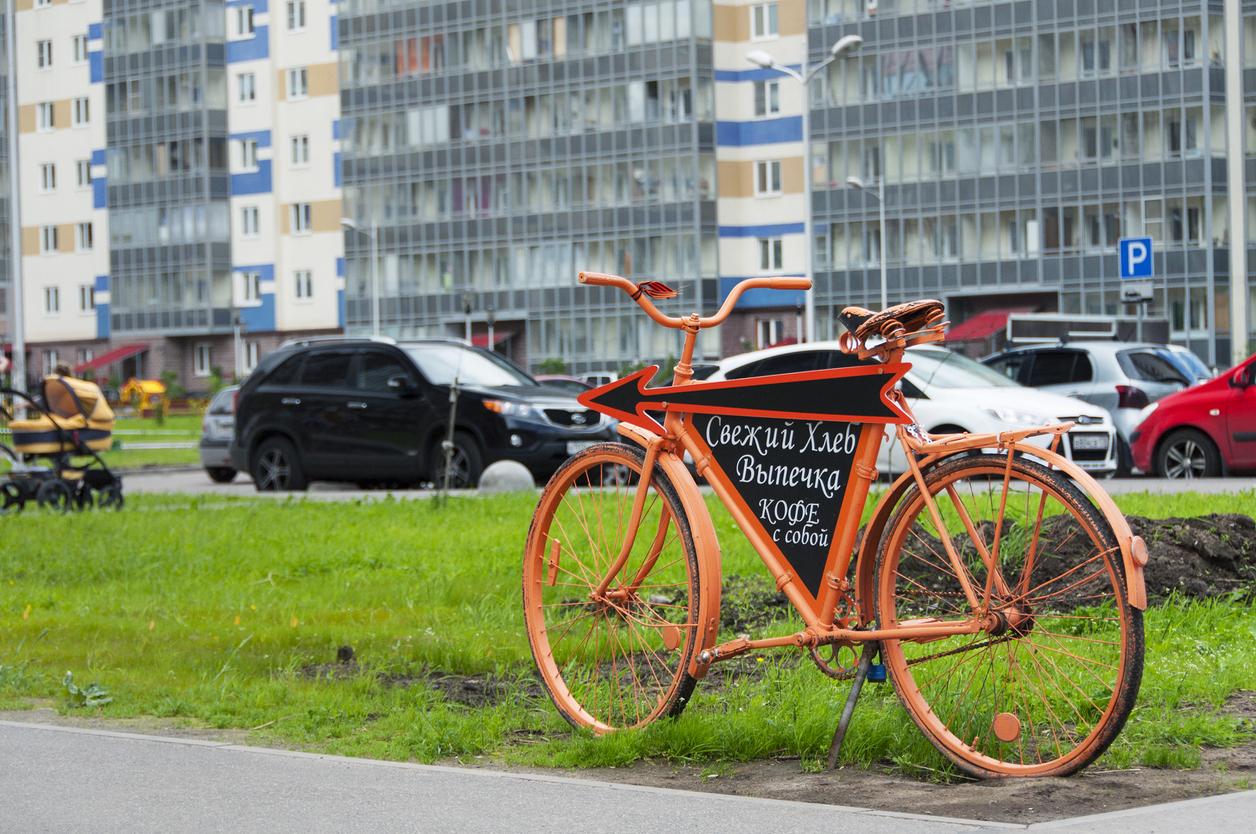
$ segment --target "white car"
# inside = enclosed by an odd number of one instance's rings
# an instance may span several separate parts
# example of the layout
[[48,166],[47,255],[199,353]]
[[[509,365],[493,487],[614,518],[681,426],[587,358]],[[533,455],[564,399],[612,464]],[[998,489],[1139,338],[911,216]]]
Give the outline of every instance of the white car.
[[[927,345],[908,349],[906,359],[912,366],[901,384],[921,428],[933,433],[992,433],[1067,421],[1078,423],[1059,446],[1062,453],[1087,471],[1101,475],[1113,473],[1117,468],[1115,430],[1107,410],[1077,399],[1022,386],[989,368],[940,346]],[[841,351],[836,340],[789,345],[734,356],[702,369],[698,375],[709,381],[815,370],[856,364],[858,359]],[[905,472],[904,454],[897,443],[883,443],[877,465],[882,474]],[[1044,447],[1051,442],[1051,436],[1040,436],[1028,441]],[[892,428],[887,428],[887,441],[893,437]]]

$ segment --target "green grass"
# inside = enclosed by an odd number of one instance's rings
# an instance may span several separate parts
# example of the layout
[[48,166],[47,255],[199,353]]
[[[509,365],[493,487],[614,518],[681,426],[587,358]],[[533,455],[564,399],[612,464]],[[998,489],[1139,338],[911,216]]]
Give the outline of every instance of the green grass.
[[[625,765],[644,757],[713,765],[773,756],[801,756],[806,767],[816,767],[828,744],[847,685],[832,682],[788,651],[746,661],[761,674],[739,676],[717,666],[680,719],[601,739],[572,731],[536,688],[520,612],[519,571],[522,546],[535,495],[451,499],[441,510],[425,502],[321,503],[140,496],[125,511],[60,517],[31,512],[3,519],[0,529],[0,709],[50,703],[66,713],[161,717],[203,726],[249,729],[254,739],[337,753],[423,761],[484,755],[512,763],[555,766]],[[1218,709],[1236,690],[1256,688],[1256,609],[1232,600],[1204,603],[1176,602],[1147,612],[1148,665],[1137,709],[1105,760],[1106,766],[1197,766],[1200,745],[1235,745],[1253,734]],[[950,773],[945,763],[910,723],[887,685],[869,685],[844,749],[846,761],[863,764],[888,760],[904,771],[929,776]],[[1126,512],[1163,516],[1190,514],[1190,508],[1250,512],[1253,495],[1121,497]],[[451,702],[422,678],[428,671],[499,678],[508,694],[494,705],[476,709]],[[727,574],[767,575],[722,510],[715,515]],[[68,670],[79,687],[100,683],[114,700],[101,708],[76,707],[61,683]],[[325,674],[341,645],[353,646],[362,668],[343,679]]]

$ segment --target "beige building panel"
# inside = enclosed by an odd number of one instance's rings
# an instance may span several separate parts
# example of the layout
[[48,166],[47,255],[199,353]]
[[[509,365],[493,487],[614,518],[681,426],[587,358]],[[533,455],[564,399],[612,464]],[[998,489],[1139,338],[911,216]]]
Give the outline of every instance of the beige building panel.
[[61,254],[71,253],[75,251],[75,238],[76,224],[57,224],[57,252]]
[[[334,62],[307,65],[307,97],[339,95],[338,76],[338,65]],[[288,67],[277,71],[276,88],[278,100],[288,100],[288,93],[286,84],[288,71],[300,67]]]
[[[311,202],[311,233],[318,233],[337,232],[341,231],[342,208],[341,199],[328,200]],[[279,211],[278,226],[282,235],[291,235],[291,204],[280,204]]]
[[[744,5],[713,5],[713,34],[716,41],[736,42],[747,41],[751,39],[750,21],[752,4]],[[778,36],[800,35],[806,33],[806,7],[805,0],[777,0]]]
[[[754,182],[756,161],[732,161],[724,160],[718,162],[717,167],[720,198],[738,198],[751,197],[755,195]],[[803,178],[804,172],[803,161],[799,156],[781,159],[782,194],[799,194],[803,192]]]
[[53,102],[54,108],[54,129],[70,128],[71,124],[71,99],[61,99]]
[[22,228],[21,232],[22,246],[22,251],[24,256],[38,255],[40,250],[40,226],[28,226]]
[[24,104],[19,106],[19,133],[32,133],[36,131],[37,119],[37,106],[34,104]]
[[[34,9],[34,0],[15,0],[15,12],[21,12],[28,11]],[[51,5],[63,5],[69,2],[69,0],[51,0]]]

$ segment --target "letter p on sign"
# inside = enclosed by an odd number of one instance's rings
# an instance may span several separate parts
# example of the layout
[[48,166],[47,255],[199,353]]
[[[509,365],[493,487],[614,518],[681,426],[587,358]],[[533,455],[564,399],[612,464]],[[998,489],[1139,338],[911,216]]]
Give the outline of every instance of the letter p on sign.
[[1150,237],[1122,238],[1119,243],[1120,275],[1122,279],[1139,278],[1148,278],[1153,276],[1152,241]]

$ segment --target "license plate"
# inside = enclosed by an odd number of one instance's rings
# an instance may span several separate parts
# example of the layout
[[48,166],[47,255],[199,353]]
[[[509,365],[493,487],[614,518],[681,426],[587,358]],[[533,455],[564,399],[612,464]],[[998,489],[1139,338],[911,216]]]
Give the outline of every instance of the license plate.
[[1083,435],[1071,435],[1073,450],[1104,450],[1108,448],[1109,439],[1106,435],[1088,434]]
[[594,445],[598,441],[568,441],[566,445],[567,453],[570,456]]

